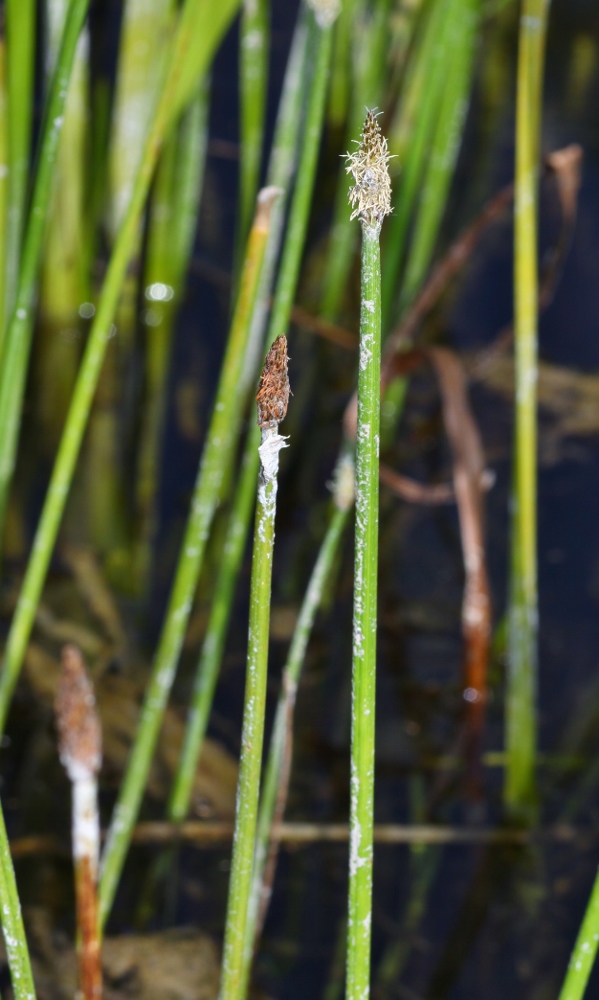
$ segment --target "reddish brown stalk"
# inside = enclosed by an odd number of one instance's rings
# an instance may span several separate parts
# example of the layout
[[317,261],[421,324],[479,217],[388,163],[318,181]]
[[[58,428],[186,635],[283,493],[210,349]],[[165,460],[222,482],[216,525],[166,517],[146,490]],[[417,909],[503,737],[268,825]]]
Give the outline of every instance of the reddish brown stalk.
[[488,655],[491,620],[490,596],[485,553],[482,480],[484,472],[484,454],[478,429],[469,406],[464,372],[457,355],[445,348],[433,348],[428,353],[439,380],[445,427],[453,457],[453,482],[459,517],[465,572],[466,576],[462,606],[462,625],[465,653],[464,682],[464,697],[467,707],[466,747],[469,792],[476,796],[481,784],[480,767],[480,754],[485,710]]
[[81,652],[75,645],[64,646],[62,654],[62,670],[58,686],[55,707],[60,757],[72,783],[73,801],[72,823],[79,953],[79,972],[81,992],[84,1000],[99,1000],[102,994],[102,974],[99,935],[97,889],[100,832],[97,808],[97,774],[101,765],[101,729],[92,685],[87,675]]

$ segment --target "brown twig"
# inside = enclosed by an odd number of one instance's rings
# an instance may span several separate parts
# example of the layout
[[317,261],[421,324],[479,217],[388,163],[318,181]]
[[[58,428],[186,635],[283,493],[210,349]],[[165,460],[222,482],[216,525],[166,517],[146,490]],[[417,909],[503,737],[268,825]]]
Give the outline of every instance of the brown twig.
[[464,696],[467,706],[466,749],[469,789],[474,796],[481,787],[480,755],[486,698],[486,681],[491,619],[490,594],[486,564],[483,509],[484,503],[481,483],[484,472],[484,454],[480,435],[469,405],[463,368],[455,353],[445,348],[431,348],[428,353],[439,380],[445,427],[453,457],[453,482],[459,517],[463,556],[466,576],[462,606],[462,628],[465,649]]

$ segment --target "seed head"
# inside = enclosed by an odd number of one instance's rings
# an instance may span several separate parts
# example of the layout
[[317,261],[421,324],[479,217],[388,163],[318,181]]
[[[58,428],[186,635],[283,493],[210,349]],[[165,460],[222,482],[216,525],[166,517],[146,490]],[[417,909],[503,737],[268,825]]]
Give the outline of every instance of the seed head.
[[360,142],[356,151],[347,155],[346,172],[353,175],[355,183],[349,190],[349,199],[353,209],[351,219],[359,217],[362,225],[379,232],[385,216],[391,212],[391,187],[388,166],[390,157],[386,138],[382,135],[374,110],[367,111]]
[[59,737],[59,750],[60,758],[71,780],[76,781],[80,776],[97,774],[101,765],[101,730],[99,718],[96,710],[94,691],[86,670],[81,651],[74,645],[66,645],[62,652],[62,669],[59,681],[55,704],[56,723]]
[[258,424],[261,429],[269,427],[275,428],[285,417],[287,410],[290,391],[288,373],[287,341],[285,335],[280,335],[273,343],[266,356],[256,398],[258,413]]

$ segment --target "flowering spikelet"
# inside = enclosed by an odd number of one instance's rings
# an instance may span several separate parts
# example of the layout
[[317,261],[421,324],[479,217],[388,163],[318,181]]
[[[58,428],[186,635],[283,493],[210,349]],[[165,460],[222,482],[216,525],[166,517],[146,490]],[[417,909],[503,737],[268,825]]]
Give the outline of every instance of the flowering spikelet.
[[367,113],[360,142],[355,152],[346,154],[348,162],[345,171],[353,175],[355,183],[349,192],[349,199],[353,209],[351,219],[359,217],[363,225],[379,232],[385,216],[391,212],[391,187],[388,167],[389,153],[386,139],[382,134],[374,113],[371,109]]
[[283,420],[287,412],[290,390],[289,386],[288,369],[287,341],[285,335],[280,335],[273,343],[266,356],[256,398],[258,413],[258,424],[260,428],[275,427]]

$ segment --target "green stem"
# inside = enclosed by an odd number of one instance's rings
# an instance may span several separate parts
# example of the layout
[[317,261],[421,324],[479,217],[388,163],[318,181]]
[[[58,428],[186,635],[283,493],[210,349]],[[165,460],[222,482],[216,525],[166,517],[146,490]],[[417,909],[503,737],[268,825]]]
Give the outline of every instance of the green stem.
[[[269,637],[271,586],[276,505],[278,460],[277,454],[277,469],[266,479],[263,466],[258,493],[251,576],[249,636],[241,752],[236,817],[219,1000],[243,1000],[243,983],[244,952],[249,898],[252,876],[262,759]],[[278,428],[268,428],[262,435],[262,449],[278,435]]]
[[[44,239],[46,223],[54,179],[54,169],[57,157],[69,83],[79,37],[86,16],[89,0],[73,0],[69,10],[46,109],[39,159],[20,268],[14,307],[5,337],[0,374],[0,537],[3,530],[9,491],[14,469],[21,418],[22,403],[33,329],[36,284]],[[10,225],[15,224],[11,214],[15,208],[11,193]]]
[[536,812],[535,758],[536,752],[537,630],[538,625],[536,508],[537,502],[537,412],[536,407],[538,299],[537,222],[538,176],[543,64],[548,0],[523,0],[520,24],[516,127],[515,250],[514,276],[515,294],[515,407],[514,498],[511,531],[512,535],[511,593],[509,617],[509,663],[506,717],[506,746],[508,757],[505,780],[505,804],[512,818],[519,822],[532,823]]
[[285,243],[277,284],[277,288],[270,321],[268,340],[272,342],[286,332],[296,291],[305,239],[321,137],[331,52],[332,27],[320,28],[312,16],[311,23],[311,41],[309,48],[314,68],[306,113],[306,121],[293,201],[287,228]]
[[253,308],[259,283],[268,231],[270,207],[278,192],[266,188],[260,199],[255,223],[250,234],[240,292],[224,359],[212,417],[192,498],[191,508],[162,631],[136,732],[135,740],[114,812],[103,855],[100,885],[100,920],[103,925],[110,910],[142,798],[166,702],[172,685],[213,516],[219,501],[224,472],[228,468],[237,438],[243,400],[239,388]]
[[599,872],[595,879],[592,891],[571,958],[563,985],[559,995],[559,1000],[580,1000],[584,997],[588,981],[595,961],[599,940]]
[[[173,106],[181,107],[192,92],[189,80],[196,82],[206,69],[234,9],[234,0],[222,1],[218,15],[197,40],[199,51],[189,44],[205,6],[198,0],[188,0],[181,12],[178,27],[172,45],[168,76],[147,140],[132,196],[112,254],[80,370],[17,606],[6,644],[0,686],[0,733],[3,729],[10,701],[18,676],[69,490],[104,356],[107,341],[111,334],[111,322],[115,312],[130,256],[135,246],[140,215],[148,192],[163,137],[173,118]],[[187,62],[193,57],[193,74]]]
[[20,270],[22,237],[25,220],[31,148],[31,133],[35,63],[36,6],[35,0],[6,0],[7,75],[8,173],[8,196],[5,312],[0,318],[0,324],[4,328],[10,318],[13,309]]
[[24,929],[14,871],[3,813],[0,806],[0,916],[15,1000],[35,1000],[35,992],[26,937]]
[[169,819],[181,822],[187,815],[202,746],[207,727],[232,608],[234,591],[245,548],[251,515],[254,506],[257,465],[254,455],[259,445],[259,428],[251,428],[249,436],[254,447],[252,451],[246,448],[239,480],[230,517],[209,619],[197,668],[192,701],[187,721],[184,743],[168,809]]
[[350,833],[347,988],[347,1000],[362,1000],[369,996],[373,840],[375,705],[377,602],[380,387],[381,300],[379,231],[363,223],[361,294],[360,341],[356,462],[356,509],[353,642]]
[[5,323],[7,278],[8,228],[8,210],[10,186],[9,181],[8,114],[7,73],[7,64],[6,43],[4,37],[0,37],[0,360],[1,358]]
[[344,449],[338,462],[335,478],[335,500],[331,519],[319,551],[301,607],[283,672],[281,690],[274,720],[261,797],[257,828],[255,856],[249,904],[244,961],[244,982],[247,986],[252,957],[264,918],[262,907],[265,891],[270,892],[270,885],[265,886],[265,871],[268,859],[272,825],[276,810],[278,820],[282,820],[287,797],[287,781],[291,760],[291,743],[295,696],[309,640],[317,613],[321,605],[325,590],[354,499],[354,466],[352,456]]
[[240,109],[241,113],[240,196],[240,237],[243,246],[251,221],[251,215],[259,182],[262,153],[267,91],[269,27],[269,0],[243,0],[240,34]]

